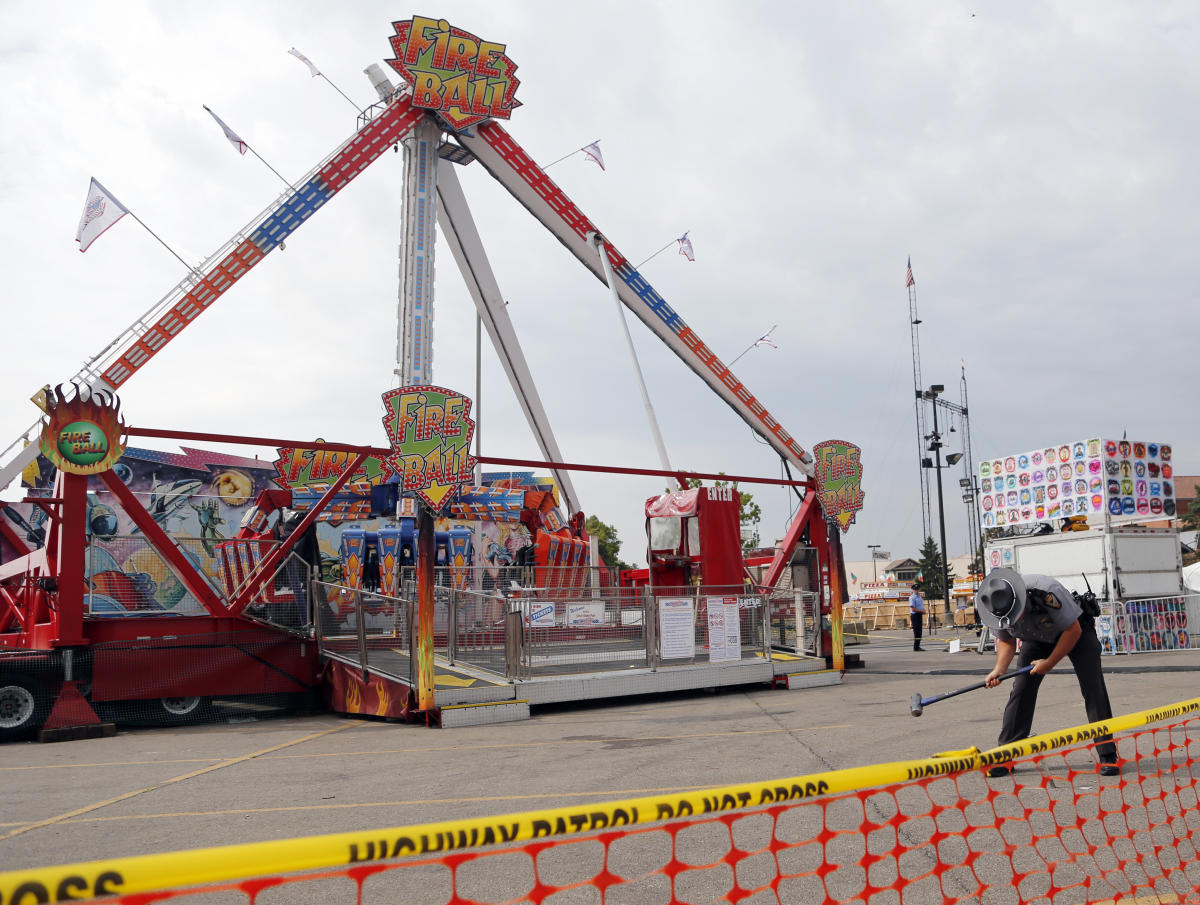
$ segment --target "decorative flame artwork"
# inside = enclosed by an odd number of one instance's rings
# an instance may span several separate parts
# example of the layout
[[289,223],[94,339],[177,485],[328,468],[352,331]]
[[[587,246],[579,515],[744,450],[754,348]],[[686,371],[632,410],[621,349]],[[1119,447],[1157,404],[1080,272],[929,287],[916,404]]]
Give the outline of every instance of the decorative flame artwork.
[[125,451],[125,425],[121,419],[119,399],[111,392],[91,390],[85,386],[71,384],[58,386],[44,393],[44,410],[48,417],[42,421],[40,452],[57,468],[68,473],[87,475],[99,473],[110,469]]

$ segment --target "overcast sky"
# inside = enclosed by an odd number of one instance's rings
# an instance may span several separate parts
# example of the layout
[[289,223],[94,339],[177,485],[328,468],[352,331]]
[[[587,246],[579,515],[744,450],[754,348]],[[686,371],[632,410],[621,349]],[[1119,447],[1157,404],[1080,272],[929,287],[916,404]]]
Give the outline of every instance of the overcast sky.
[[[520,107],[505,126],[537,162],[547,163],[599,138],[607,172],[575,154],[549,173],[634,263],[690,230],[696,262],[668,250],[641,268],[647,279],[727,363],[773,326],[778,349],[756,347],[733,370],[804,447],[839,438],[863,447],[865,507],[845,538],[847,559],[867,559],[867,544],[913,555],[922,535],[905,262],[910,255],[916,280],[923,384],[943,383],[955,403],[965,363],[975,459],[1103,435],[1172,443],[1180,475],[1200,472],[1200,427],[1192,414],[1195,368],[1200,126],[1200,9],[1194,3],[850,2],[832,4],[456,2],[413,8],[378,2],[103,2],[63,5],[0,0],[0,187],[6,331],[0,365],[0,447],[37,418],[28,396],[41,385],[66,380],[184,277],[184,266],[128,216],[81,255],[73,237],[93,176],[189,263],[198,264],[278,198],[284,184],[252,155],[238,156],[202,107],[207,103],[286,179],[298,180],[354,132],[356,110],[287,52],[293,45],[360,106],[376,100],[362,69],[388,56],[392,20],[435,15],[506,48],[518,67]],[[120,390],[129,425],[383,444],[380,394],[393,387],[402,155],[387,154],[346,188]],[[564,456],[570,462],[656,469],[659,463],[609,293],[478,165],[458,171]],[[778,457],[644,326],[629,322],[672,465],[688,470],[779,477]],[[439,245],[433,370],[435,382],[474,395],[474,310],[446,245]],[[665,485],[661,479],[577,476],[585,510],[618,527],[626,560],[645,563],[642,502]],[[485,455],[539,458],[495,355],[486,352],[481,403]],[[765,542],[785,532],[794,504],[783,489],[758,487]],[[955,468],[945,475],[949,555],[968,548]]]

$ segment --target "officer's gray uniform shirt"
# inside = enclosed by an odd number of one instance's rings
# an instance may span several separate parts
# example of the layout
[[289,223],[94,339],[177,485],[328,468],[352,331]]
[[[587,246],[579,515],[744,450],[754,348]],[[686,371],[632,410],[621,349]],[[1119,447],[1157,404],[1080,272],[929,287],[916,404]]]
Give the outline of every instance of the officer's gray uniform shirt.
[[1028,597],[1025,610],[1020,620],[1005,630],[997,630],[996,636],[1007,643],[1017,638],[1028,641],[1054,642],[1060,634],[1078,620],[1082,613],[1071,592],[1057,580],[1043,575],[1031,574],[1022,576],[1027,592],[1034,589],[1046,592],[1046,606],[1036,608]]

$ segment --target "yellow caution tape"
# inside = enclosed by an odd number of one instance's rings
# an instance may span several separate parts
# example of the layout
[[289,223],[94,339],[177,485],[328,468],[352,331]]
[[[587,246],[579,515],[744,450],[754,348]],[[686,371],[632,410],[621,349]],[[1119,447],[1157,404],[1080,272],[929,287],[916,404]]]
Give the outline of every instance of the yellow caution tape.
[[967,750],[960,755],[879,764],[771,781],[490,817],[439,822],[371,831],[333,834],[98,861],[0,873],[0,905],[66,901],[209,884],[468,849],[740,810],[880,787],[967,771],[1092,740],[1098,737],[1200,712],[1200,697],[1164,707],[1047,734],[983,752]]

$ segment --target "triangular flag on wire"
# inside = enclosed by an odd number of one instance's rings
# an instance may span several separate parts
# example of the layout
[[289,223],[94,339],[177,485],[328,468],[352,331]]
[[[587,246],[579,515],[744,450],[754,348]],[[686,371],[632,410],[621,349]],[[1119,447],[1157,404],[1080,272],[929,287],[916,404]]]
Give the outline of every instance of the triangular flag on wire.
[[303,54],[293,47],[288,52],[307,65],[311,73],[312,77],[319,77],[321,74],[315,65]]
[[690,230],[676,240],[679,244],[679,253],[683,255],[690,261],[694,262],[694,250],[689,236]]
[[591,160],[600,166],[602,170],[605,170],[605,164],[599,146],[599,140],[598,140],[580,149]]
[[76,240],[80,245],[79,250],[84,253],[96,239],[129,211],[99,183],[92,177],[84,211],[78,224]]
[[207,105],[203,105],[205,110],[211,115],[221,128],[229,141],[240,154],[244,155],[249,147],[247,143],[243,140],[218,116]]
[[773,325],[765,334],[755,341],[754,347],[765,345],[778,350],[778,346],[770,338],[771,333],[776,329],[777,325]]

